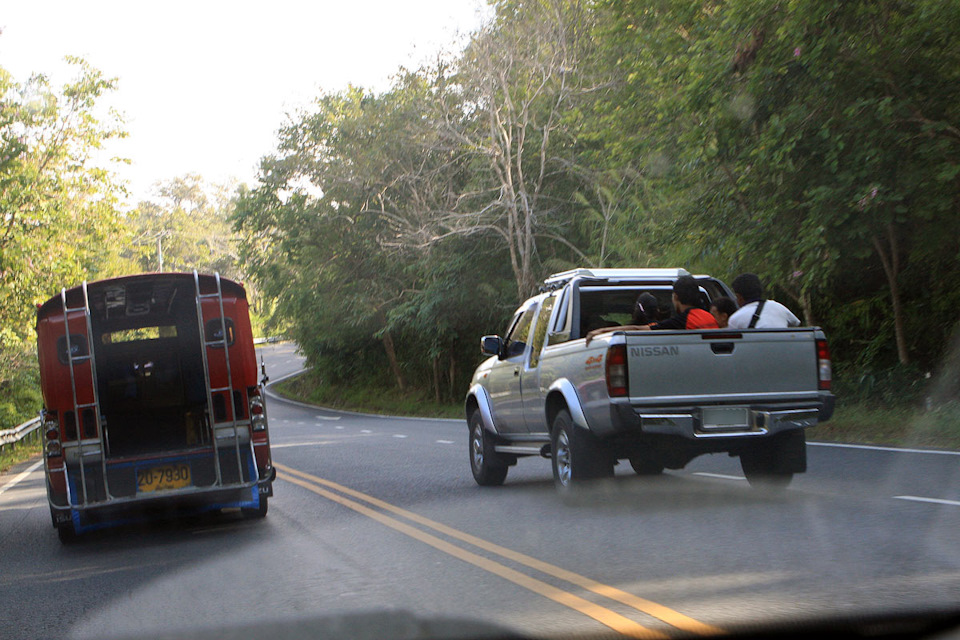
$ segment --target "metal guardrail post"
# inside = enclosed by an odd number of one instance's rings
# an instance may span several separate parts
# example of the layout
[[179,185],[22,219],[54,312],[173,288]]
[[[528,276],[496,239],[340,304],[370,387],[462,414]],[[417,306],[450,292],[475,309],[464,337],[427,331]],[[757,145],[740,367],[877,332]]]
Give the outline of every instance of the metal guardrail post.
[[40,428],[42,423],[40,417],[37,417],[23,423],[16,428],[0,431],[0,453],[2,453],[5,446],[10,445],[14,445],[29,438],[38,439]]

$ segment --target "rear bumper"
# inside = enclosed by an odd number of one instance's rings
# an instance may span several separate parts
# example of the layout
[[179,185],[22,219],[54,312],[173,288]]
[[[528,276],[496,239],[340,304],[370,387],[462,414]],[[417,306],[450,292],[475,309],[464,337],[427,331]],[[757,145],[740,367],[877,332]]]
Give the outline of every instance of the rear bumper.
[[[243,451],[242,474],[238,474],[234,451],[229,452],[234,461],[230,468],[221,461],[221,476],[218,482],[210,454],[198,453],[121,463],[106,463],[106,483],[100,462],[86,465],[82,475],[78,466],[47,468],[49,477],[66,478],[66,482],[48,482],[48,499],[54,525],[72,522],[77,533],[94,529],[147,519],[154,515],[180,511],[193,513],[226,508],[257,508],[261,499],[273,496],[272,484],[276,477],[276,470],[272,466],[259,470],[251,453]],[[141,492],[136,486],[136,469],[146,467],[168,465],[172,463],[190,464],[193,485],[182,488]],[[58,493],[51,488],[53,484],[67,486],[66,494]],[[82,479],[86,485],[86,492],[82,490]]]
[[83,508],[50,506],[54,526],[71,523],[76,533],[81,533],[128,524],[183,515],[190,515],[230,508],[257,508],[262,497],[269,497],[255,486],[240,489],[232,488],[154,496],[145,500],[114,501],[89,505]]
[[809,428],[829,419],[834,412],[835,398],[831,393],[821,392],[817,401],[786,404],[737,404],[710,406],[639,407],[630,403],[629,399],[611,401],[611,423],[614,437],[651,435],[680,437],[688,440],[745,439],[768,437],[791,430]]

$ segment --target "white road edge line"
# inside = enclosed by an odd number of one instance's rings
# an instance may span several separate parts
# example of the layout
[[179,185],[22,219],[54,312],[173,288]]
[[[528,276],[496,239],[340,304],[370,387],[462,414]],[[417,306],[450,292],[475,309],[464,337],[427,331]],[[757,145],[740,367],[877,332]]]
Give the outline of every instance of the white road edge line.
[[15,477],[1,488],[0,486],[0,494],[2,494],[9,489],[10,489],[26,478],[29,474],[40,468],[43,464],[43,459],[35,463]]
[[436,443],[441,444],[455,444],[455,442],[454,441],[446,440],[437,440]]
[[[343,416],[356,417],[362,417],[395,421],[421,421],[460,424],[464,423],[464,419],[438,418],[413,417],[409,416],[394,416],[330,409],[285,398],[272,391],[271,386],[282,381],[301,373],[306,370],[301,370],[271,381],[265,388],[265,394],[276,401],[289,404],[316,411],[335,412]],[[325,417],[320,419],[339,419],[339,416],[327,418]]]
[[728,475],[724,474],[720,474],[705,472],[695,472],[691,475],[701,476],[704,477],[721,479],[730,480],[735,480],[742,481],[747,479],[741,476]]
[[938,504],[954,506],[960,506],[960,501],[913,496],[894,496],[895,499],[926,503]]
[[819,442],[807,442],[807,445],[814,446],[859,449],[867,450],[893,452],[907,453],[926,454],[945,455],[960,456],[960,451],[937,450],[931,449],[917,449],[888,447],[872,445],[865,445]]

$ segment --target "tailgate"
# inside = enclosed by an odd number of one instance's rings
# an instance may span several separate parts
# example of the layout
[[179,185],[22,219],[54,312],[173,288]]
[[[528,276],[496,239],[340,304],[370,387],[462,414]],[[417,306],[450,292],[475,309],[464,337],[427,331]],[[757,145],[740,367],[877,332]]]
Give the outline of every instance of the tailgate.
[[818,387],[815,328],[797,329],[764,329],[729,332],[724,330],[635,332],[627,335],[630,400],[635,403],[712,403],[816,398]]

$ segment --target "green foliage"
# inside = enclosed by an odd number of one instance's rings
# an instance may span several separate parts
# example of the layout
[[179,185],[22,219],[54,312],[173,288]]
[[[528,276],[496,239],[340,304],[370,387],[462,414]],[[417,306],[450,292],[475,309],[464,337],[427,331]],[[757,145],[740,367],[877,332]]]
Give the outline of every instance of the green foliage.
[[682,266],[730,280],[744,270],[760,274],[771,293],[829,332],[841,395],[889,404],[919,404],[927,392],[926,373],[937,369],[960,304],[960,5],[932,0],[858,2],[682,2],[678,0],[548,0],[532,3],[494,2],[495,15],[459,55],[415,72],[401,71],[390,90],[378,95],[355,87],[318,97],[312,110],[297,115],[281,132],[276,155],[263,159],[258,185],[242,191],[233,220],[242,234],[241,259],[273,305],[271,323],[284,326],[333,382],[363,381],[433,390],[434,397],[461,395],[476,359],[476,337],[502,329],[512,307],[542,275],[574,266]]
[[140,202],[136,209],[127,216],[133,237],[130,246],[124,252],[135,264],[138,271],[147,272],[151,271],[188,272],[194,269],[206,273],[218,272],[222,275],[234,279],[243,279],[237,259],[237,237],[233,232],[229,219],[233,212],[234,200],[226,186],[207,185],[198,174],[187,174],[156,185],[157,197],[153,200]]
[[96,115],[103,96],[114,88],[114,82],[79,59],[72,59],[77,75],[75,80],[61,87],[53,87],[45,76],[37,75],[20,84],[0,67],[0,253],[0,387],[4,394],[3,420],[17,420],[39,409],[35,379],[36,357],[32,349],[35,306],[65,286],[71,286],[83,279],[115,275],[125,268],[118,247],[125,237],[124,223],[116,202],[121,190],[108,170],[91,160],[107,140],[123,135],[118,119],[111,113],[103,122]]
[[[664,196],[649,216],[660,221],[651,238],[667,258],[685,264],[710,265],[715,274],[729,277],[746,270],[758,272],[776,290],[842,339],[835,353],[844,361],[882,367],[914,359],[929,367],[952,324],[958,289],[958,187],[958,86],[960,5],[937,2],[877,2],[759,3],[743,0],[725,3],[637,2],[599,2],[598,38],[616,90],[597,97],[595,138],[618,163],[647,159],[646,174]],[[891,347],[900,339],[903,351]]]
[[[42,404],[38,373],[35,368],[20,366],[6,379],[0,382],[0,430],[12,428],[38,415]],[[36,357],[34,350],[27,349],[28,353],[21,359],[25,361],[31,356],[34,361]]]
[[408,416],[450,418],[462,418],[464,413],[462,398],[446,402],[438,402],[428,393],[422,391],[400,392],[390,387],[360,386],[353,384],[340,385],[332,383],[324,377],[312,370],[304,374],[283,382],[277,388],[278,392],[285,397],[300,401],[343,410],[397,416]]

